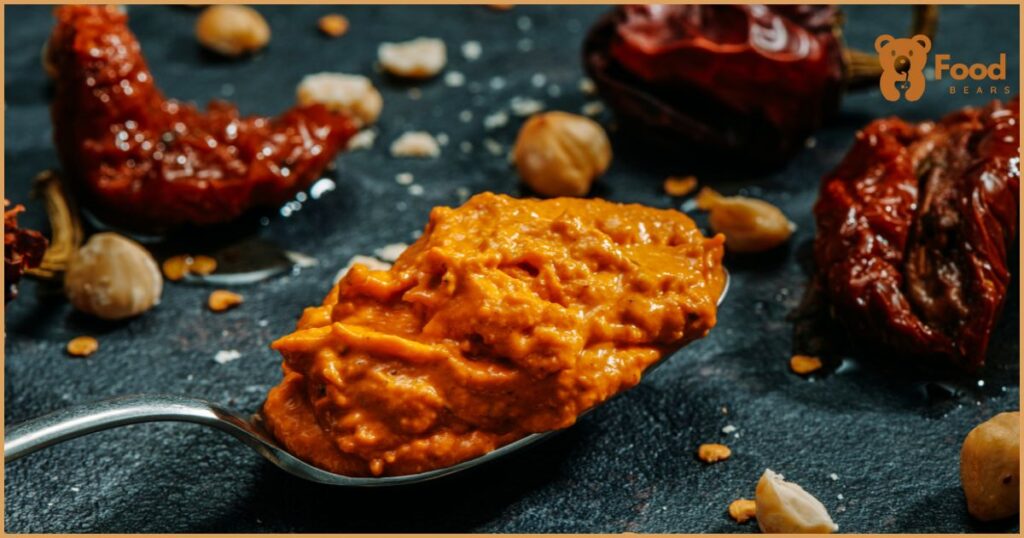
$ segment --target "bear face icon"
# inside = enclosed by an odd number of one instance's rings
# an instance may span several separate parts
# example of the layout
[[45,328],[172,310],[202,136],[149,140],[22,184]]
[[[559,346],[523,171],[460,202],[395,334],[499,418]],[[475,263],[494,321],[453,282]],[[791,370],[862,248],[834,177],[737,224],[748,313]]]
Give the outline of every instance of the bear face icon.
[[895,38],[890,35],[881,35],[876,39],[875,46],[882,69],[880,80],[880,90],[887,101],[897,101],[902,93],[904,98],[909,101],[917,101],[923,95],[926,81],[923,71],[927,62],[927,55],[931,48],[931,41],[929,37],[920,34],[910,38]]

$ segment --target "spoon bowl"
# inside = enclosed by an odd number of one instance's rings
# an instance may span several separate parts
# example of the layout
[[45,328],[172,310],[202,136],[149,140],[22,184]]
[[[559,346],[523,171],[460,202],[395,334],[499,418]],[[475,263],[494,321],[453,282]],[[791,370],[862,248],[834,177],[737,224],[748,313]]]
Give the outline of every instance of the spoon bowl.
[[[47,447],[91,433],[130,424],[167,421],[201,424],[231,435],[283,470],[302,479],[324,484],[355,487],[381,487],[420,483],[456,473],[495,460],[552,436],[561,430],[531,434],[475,458],[446,467],[409,475],[378,477],[352,477],[329,472],[302,461],[282,448],[265,429],[261,418],[258,414],[250,418],[214,403],[196,398],[174,395],[131,395],[75,406],[54,412],[7,429],[4,444],[5,464]],[[718,300],[720,305],[728,290],[730,278],[727,272],[725,284]],[[664,362],[665,357],[645,370],[645,375]]]

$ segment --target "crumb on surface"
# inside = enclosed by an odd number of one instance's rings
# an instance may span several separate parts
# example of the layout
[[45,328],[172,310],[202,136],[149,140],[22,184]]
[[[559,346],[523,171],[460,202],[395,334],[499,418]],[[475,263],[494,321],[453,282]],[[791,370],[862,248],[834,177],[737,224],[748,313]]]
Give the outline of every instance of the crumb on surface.
[[482,47],[479,41],[472,40],[464,42],[461,46],[461,52],[465,59],[472,61],[479,59],[482,53]]
[[349,26],[349,22],[347,18],[340,14],[333,13],[322,16],[318,22],[318,27],[321,32],[330,37],[335,38],[339,37],[347,33]]
[[683,177],[669,177],[664,180],[663,184],[663,188],[666,194],[675,197],[682,197],[691,193],[696,189],[698,182],[695,176],[690,175]]
[[216,353],[213,360],[219,364],[225,364],[241,358],[241,353],[237,350],[232,349],[228,350],[221,350]]
[[705,463],[714,463],[726,460],[731,456],[731,449],[726,445],[715,443],[701,444],[698,449],[698,458]]
[[790,360],[790,367],[793,372],[799,375],[806,375],[812,373],[821,369],[823,364],[819,357],[803,355],[794,355]]
[[390,145],[390,154],[395,157],[430,158],[434,158],[440,155],[440,147],[437,141],[430,133],[422,131],[410,131],[403,134]]
[[382,68],[390,74],[401,77],[410,78],[427,78],[432,77],[444,69],[447,62],[447,54],[444,41],[437,38],[421,37],[409,41],[397,43],[382,43],[378,48],[378,60]]
[[94,353],[98,350],[99,344],[98,340],[90,336],[80,336],[74,338],[67,343],[66,349],[68,354],[74,357],[84,358]]
[[226,290],[214,290],[209,296],[207,303],[210,310],[214,312],[222,312],[240,305],[244,302],[243,296],[237,293]]
[[738,523],[745,523],[756,516],[756,502],[753,500],[741,498],[735,500],[730,503],[728,510],[729,515]]

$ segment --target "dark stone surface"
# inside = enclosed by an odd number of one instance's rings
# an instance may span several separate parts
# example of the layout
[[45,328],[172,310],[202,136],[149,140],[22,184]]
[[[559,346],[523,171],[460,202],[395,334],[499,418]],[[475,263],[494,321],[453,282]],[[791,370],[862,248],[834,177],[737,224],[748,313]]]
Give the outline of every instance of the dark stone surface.
[[[1012,301],[992,348],[983,388],[976,379],[965,379],[950,389],[873,365],[846,361],[837,373],[807,380],[788,372],[793,326],[787,318],[803,294],[813,223],[810,211],[820,176],[842,157],[856,128],[880,114],[929,119],[988,96],[947,96],[944,84],[933,82],[922,102],[889,104],[874,90],[847,97],[840,117],[783,171],[731,180],[703,171],[700,178],[728,193],[745,192],[778,203],[800,227],[788,249],[767,257],[728,260],[734,281],[713,334],[683,350],[634,390],[595,411],[566,433],[539,447],[491,466],[420,487],[367,491],[318,486],[289,477],[224,435],[189,425],[143,425],[94,434],[6,466],[6,531],[13,532],[401,531],[752,532],[756,524],[735,525],[725,513],[729,501],[751,494],[765,467],[784,473],[823,500],[844,532],[943,532],[1012,530],[1013,522],[979,527],[966,514],[958,477],[958,446],[971,427],[996,413],[1018,407],[1019,305]],[[131,19],[160,83],[169,95],[201,102],[228,94],[247,112],[275,113],[290,105],[299,78],[320,69],[370,74],[386,97],[376,148],[343,156],[337,191],[259,229],[259,235],[319,258],[319,266],[243,289],[247,303],[234,311],[214,316],[203,307],[208,287],[170,284],[159,308],[132,322],[102,325],[74,313],[62,300],[46,300],[32,282],[6,312],[5,425],[70,405],[128,393],[159,392],[193,395],[251,412],[279,377],[279,357],[266,346],[291,329],[303,307],[321,301],[335,272],[353,255],[412,237],[434,205],[459,203],[457,188],[522,193],[514,171],[482,147],[485,136],[509,147],[522,119],[488,133],[480,121],[518,95],[538,98],[554,109],[578,111],[587,99],[579,91],[578,45],[588,24],[606,7],[519,7],[508,13],[477,7],[262,7],[275,33],[269,50],[240,62],[217,61],[200,51],[192,36],[193,8],[130,7]],[[6,11],[6,195],[31,207],[25,223],[43,223],[41,203],[27,199],[28,181],[40,170],[58,165],[51,142],[47,85],[38,54],[51,25],[48,8],[9,6]],[[966,62],[993,61],[997,51],[1008,51],[1008,74],[1015,93],[1018,78],[1018,7],[943,7],[936,48]],[[421,35],[442,36],[450,47],[449,69],[464,72],[472,87],[448,88],[440,79],[423,84],[419,101],[373,71],[377,43]],[[665,175],[691,173],[693,164],[666,161],[616,137],[614,168],[595,190],[599,196],[669,208],[673,203],[659,188]],[[910,20],[907,7],[849,8],[848,36],[855,45],[869,49],[879,32],[901,33]],[[399,133],[412,128],[447,133],[451,140],[440,160],[395,160],[386,147]],[[319,13],[343,11],[352,21],[350,34],[334,42],[314,30]],[[99,336],[102,349],[88,360],[71,360],[62,352],[67,339],[86,332]],[[731,461],[707,467],[693,457],[698,443],[724,440],[735,450]],[[426,192],[416,197],[394,181],[395,173],[410,171]],[[464,60],[458,46],[468,39],[481,41],[484,55],[475,63]],[[221,349],[238,349],[243,358],[222,366],[211,359]],[[547,77],[544,89],[530,84],[535,72]],[[470,124],[456,119],[464,108],[474,111]],[[490,89],[491,77],[504,77],[505,88]],[[458,148],[464,140],[475,146],[468,155]],[[721,433],[726,424],[739,428],[732,436]]]

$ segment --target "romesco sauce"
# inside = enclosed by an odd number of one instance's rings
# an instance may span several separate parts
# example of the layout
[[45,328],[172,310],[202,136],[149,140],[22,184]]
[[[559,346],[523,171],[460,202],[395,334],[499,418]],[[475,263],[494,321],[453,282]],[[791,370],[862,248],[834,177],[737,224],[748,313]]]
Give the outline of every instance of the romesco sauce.
[[269,430],[292,454],[329,471],[353,476],[410,474],[448,466],[480,455],[532,433],[569,427],[582,412],[637,384],[646,368],[690,341],[705,336],[716,322],[716,303],[724,288],[723,237],[705,238],[688,217],[676,211],[582,199],[523,200],[487,193],[475,196],[459,208],[435,207],[423,235],[386,272],[355,265],[332,290],[321,306],[306,309],[295,331],[272,344],[284,357],[284,380],[270,392],[262,412]]

